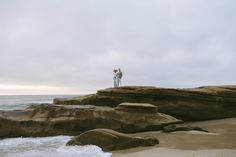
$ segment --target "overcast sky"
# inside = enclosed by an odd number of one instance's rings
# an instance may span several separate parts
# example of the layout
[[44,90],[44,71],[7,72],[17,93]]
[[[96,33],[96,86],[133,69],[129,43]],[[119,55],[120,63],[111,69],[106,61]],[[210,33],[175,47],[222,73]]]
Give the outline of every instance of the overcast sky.
[[236,84],[236,0],[230,0],[0,0],[0,94],[79,94],[93,92],[98,89],[111,87],[113,79],[112,69],[120,67],[124,71],[123,85],[147,85],[163,87],[192,87],[208,85]]

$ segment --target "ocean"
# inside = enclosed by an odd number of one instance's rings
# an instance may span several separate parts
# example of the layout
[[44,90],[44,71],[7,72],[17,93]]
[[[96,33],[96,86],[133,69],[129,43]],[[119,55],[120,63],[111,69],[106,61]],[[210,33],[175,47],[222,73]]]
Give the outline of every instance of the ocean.
[[[106,153],[102,151],[99,147],[93,145],[83,146],[65,146],[67,142],[72,137],[68,136],[53,136],[51,137],[43,137],[31,138],[33,137],[25,138],[21,137],[15,138],[10,138],[0,139],[0,157],[110,157],[112,153]],[[9,110],[24,109],[33,104],[36,105],[42,103],[52,103],[53,98],[60,97],[73,97],[73,95],[27,95],[7,96],[3,95],[5,96],[0,96],[0,110]]]

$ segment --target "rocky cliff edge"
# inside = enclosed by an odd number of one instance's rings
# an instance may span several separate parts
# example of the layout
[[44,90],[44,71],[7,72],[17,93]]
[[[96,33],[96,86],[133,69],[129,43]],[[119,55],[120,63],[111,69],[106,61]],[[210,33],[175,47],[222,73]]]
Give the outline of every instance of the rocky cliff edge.
[[98,90],[96,94],[86,95],[81,97],[77,97],[66,99],[62,99],[58,98],[54,99],[54,104],[73,105],[84,105],[89,104],[97,106],[104,106],[115,107],[119,104],[124,102],[141,103],[149,103],[158,106],[160,112],[173,116],[180,119],[189,121],[196,120],[205,120],[227,118],[236,116],[236,85],[230,85],[228,86],[208,86],[195,88],[181,89],[162,88],[143,86],[128,86]]

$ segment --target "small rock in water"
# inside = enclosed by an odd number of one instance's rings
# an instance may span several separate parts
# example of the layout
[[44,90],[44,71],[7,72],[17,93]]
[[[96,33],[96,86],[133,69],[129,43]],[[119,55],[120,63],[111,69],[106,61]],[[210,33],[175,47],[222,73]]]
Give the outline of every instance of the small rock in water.
[[165,132],[169,132],[182,131],[188,131],[195,130],[199,131],[208,132],[208,131],[203,129],[199,127],[190,126],[185,124],[174,124],[170,125],[163,127],[163,131]]

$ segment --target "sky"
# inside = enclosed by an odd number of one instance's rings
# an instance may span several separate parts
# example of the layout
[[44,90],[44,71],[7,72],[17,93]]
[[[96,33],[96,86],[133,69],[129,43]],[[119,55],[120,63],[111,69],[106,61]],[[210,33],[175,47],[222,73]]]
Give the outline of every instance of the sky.
[[114,0],[0,0],[0,95],[23,94],[82,94],[94,92],[99,89],[113,87],[113,68],[120,68],[123,72],[122,85],[142,85],[173,88],[188,88],[207,85],[236,85],[236,0]]

